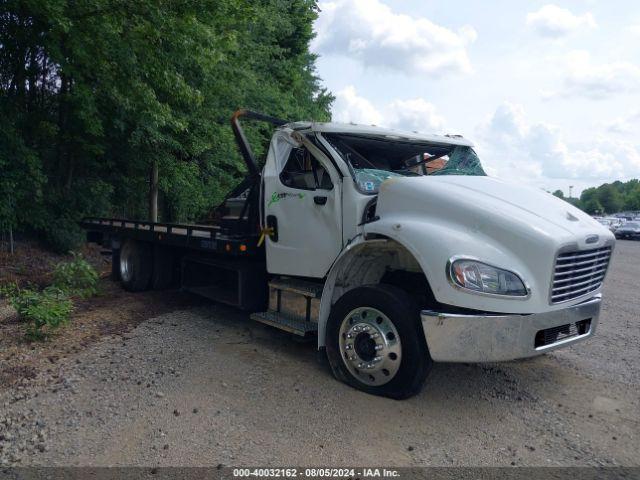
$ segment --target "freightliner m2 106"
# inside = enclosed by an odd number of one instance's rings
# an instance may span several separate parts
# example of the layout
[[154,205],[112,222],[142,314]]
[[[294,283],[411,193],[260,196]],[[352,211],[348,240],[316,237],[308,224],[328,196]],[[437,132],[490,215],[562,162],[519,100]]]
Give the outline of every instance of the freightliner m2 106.
[[[491,362],[530,357],[585,340],[596,332],[600,308],[602,287],[615,243],[612,233],[580,210],[540,190],[487,177],[471,143],[462,137],[405,133],[376,127],[330,123],[288,122],[247,110],[238,110],[230,122],[249,173],[216,210],[211,221],[191,225],[106,218],[88,218],[82,221],[90,239],[112,250],[113,272],[127,290],[163,289],[172,285],[250,311],[250,318],[301,336],[316,335],[318,348],[325,350],[334,376],[359,390],[400,399],[418,393],[434,362]],[[273,123],[274,132],[263,167],[257,162],[240,123],[240,118]]]

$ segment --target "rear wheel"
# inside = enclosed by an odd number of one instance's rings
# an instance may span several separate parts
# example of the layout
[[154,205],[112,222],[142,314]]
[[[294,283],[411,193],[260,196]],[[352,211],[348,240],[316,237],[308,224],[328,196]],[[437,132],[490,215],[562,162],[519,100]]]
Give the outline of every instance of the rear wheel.
[[327,326],[327,354],[333,373],[339,380],[368,393],[399,399],[409,398],[419,392],[431,368],[432,363],[421,326],[418,307],[410,296],[399,288],[388,285],[377,285],[356,288],[348,292],[334,305]]
[[148,244],[131,240],[126,240],[123,244],[120,250],[119,261],[119,270],[121,282],[124,288],[129,291],[143,291],[149,288],[152,270],[152,263],[151,246]]

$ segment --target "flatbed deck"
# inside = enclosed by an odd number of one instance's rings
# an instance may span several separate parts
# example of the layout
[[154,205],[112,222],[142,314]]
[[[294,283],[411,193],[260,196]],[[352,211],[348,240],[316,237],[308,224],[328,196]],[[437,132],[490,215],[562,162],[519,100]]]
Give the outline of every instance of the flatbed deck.
[[87,231],[89,236],[94,232],[112,237],[124,237],[157,244],[169,245],[188,249],[220,254],[226,256],[234,256],[249,257],[256,256],[262,249],[258,246],[259,234],[229,234],[223,231],[219,225],[178,224],[111,218],[89,217],[82,220],[81,225]]

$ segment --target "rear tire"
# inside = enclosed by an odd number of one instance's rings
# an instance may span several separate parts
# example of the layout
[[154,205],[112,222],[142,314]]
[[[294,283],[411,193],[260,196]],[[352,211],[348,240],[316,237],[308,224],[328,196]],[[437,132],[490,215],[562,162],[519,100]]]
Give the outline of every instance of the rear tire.
[[147,243],[130,240],[126,240],[122,245],[120,250],[119,261],[120,278],[123,288],[129,291],[135,292],[147,290],[149,286],[152,272],[152,263],[151,246]]
[[343,295],[333,307],[327,325],[326,347],[328,359],[335,377],[353,387],[368,393],[398,399],[404,399],[419,393],[432,366],[433,362],[429,354],[420,320],[419,309],[412,297],[401,289],[388,285],[374,285],[355,288]]

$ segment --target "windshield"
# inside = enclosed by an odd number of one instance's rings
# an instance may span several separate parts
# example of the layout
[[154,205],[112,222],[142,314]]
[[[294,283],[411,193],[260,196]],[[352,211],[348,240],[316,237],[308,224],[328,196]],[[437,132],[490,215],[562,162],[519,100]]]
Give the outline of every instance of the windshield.
[[625,227],[634,228],[640,228],[640,224],[633,222],[629,222],[624,225]]
[[405,140],[398,137],[345,134],[325,134],[325,138],[349,165],[359,190],[365,193],[377,193],[382,182],[391,177],[410,176],[459,175],[486,176],[476,152],[471,147],[456,145]]

